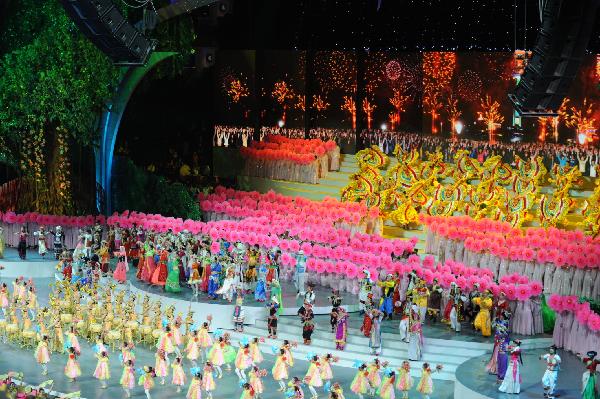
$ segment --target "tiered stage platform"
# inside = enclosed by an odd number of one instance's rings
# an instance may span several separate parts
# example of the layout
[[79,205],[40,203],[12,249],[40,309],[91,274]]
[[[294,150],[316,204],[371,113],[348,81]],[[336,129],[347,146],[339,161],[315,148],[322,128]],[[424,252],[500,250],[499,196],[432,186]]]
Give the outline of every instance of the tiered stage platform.
[[[204,321],[209,314],[213,317],[212,328],[233,329],[232,317],[235,303],[229,303],[220,297],[216,300],[211,299],[203,292],[197,297],[193,296],[191,289],[184,287],[182,292],[177,294],[164,292],[163,287],[152,286],[138,280],[130,274],[130,293],[143,295],[148,294],[152,300],[160,299],[165,306],[174,305],[177,312],[181,312],[185,315],[190,308],[193,312],[197,321]],[[295,316],[303,300],[296,297],[296,289],[292,283],[283,282],[281,286],[283,303],[282,316]],[[265,304],[255,301],[253,295],[247,295],[244,302],[245,318],[246,323],[254,326],[259,320],[266,319],[268,313],[268,309]],[[317,285],[314,289],[316,297],[316,301],[313,310],[316,315],[328,314],[332,311],[328,297],[331,293],[331,289]],[[358,297],[347,293],[341,293],[344,307],[350,312],[357,312],[359,308]]]

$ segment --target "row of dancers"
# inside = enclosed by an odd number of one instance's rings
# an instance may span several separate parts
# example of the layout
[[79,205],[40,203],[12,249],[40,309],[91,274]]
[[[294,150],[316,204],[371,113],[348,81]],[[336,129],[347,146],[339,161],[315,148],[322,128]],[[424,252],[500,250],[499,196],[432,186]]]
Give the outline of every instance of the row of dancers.
[[[128,398],[138,384],[142,388],[147,398],[151,398],[151,392],[155,387],[155,379],[159,380],[159,385],[166,385],[168,377],[177,394],[183,391],[188,379],[184,366],[184,359],[192,363],[189,372],[191,376],[186,395],[187,399],[200,399],[203,393],[209,399],[217,388],[217,381],[224,377],[223,369],[230,372],[234,367],[242,391],[240,399],[260,398],[264,391],[263,378],[268,374],[267,370],[259,368],[264,359],[259,345],[260,341],[257,337],[250,341],[242,339],[236,354],[228,334],[219,335],[213,342],[205,323],[200,333],[189,336],[184,355],[172,341],[172,335],[167,331],[158,341],[154,364],[136,368],[136,356],[133,344],[124,344],[119,355],[122,370],[119,383]],[[431,373],[443,370],[439,364],[433,370],[427,362],[423,364],[421,377],[415,388],[409,361],[404,361],[401,367],[396,369],[389,367],[388,363],[375,358],[371,363],[355,362],[356,374],[348,388],[361,399],[366,395],[377,396],[383,399],[394,399],[396,389],[406,398],[413,387],[427,399],[433,392],[434,387]],[[344,398],[344,390],[340,382],[334,382],[332,364],[338,360],[332,354],[318,355],[308,354],[308,370],[303,378],[290,377],[290,368],[294,366],[293,344],[286,340],[279,348],[272,348],[277,357],[271,370],[272,378],[278,383],[280,392],[284,392],[288,398],[304,399],[303,387],[307,387],[313,399],[320,397],[317,389],[322,389],[329,398]],[[111,378],[108,348],[99,338],[93,349],[97,360],[92,376],[101,383],[101,388],[106,389]],[[82,369],[78,359],[81,354],[81,347],[77,338],[74,334],[68,341],[67,358],[63,373],[74,383],[82,374]],[[45,376],[48,372],[47,365],[51,362],[48,336],[42,336],[35,351],[36,360],[41,366]],[[174,361],[170,361],[169,355],[174,355]],[[197,365],[201,359],[202,366]]]

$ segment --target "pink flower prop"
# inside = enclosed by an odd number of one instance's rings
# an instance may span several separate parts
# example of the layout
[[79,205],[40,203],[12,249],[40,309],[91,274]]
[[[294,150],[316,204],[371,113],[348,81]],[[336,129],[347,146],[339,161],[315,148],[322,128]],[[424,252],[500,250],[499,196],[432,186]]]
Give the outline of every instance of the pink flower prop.
[[596,332],[600,331],[600,315],[593,313],[591,313],[588,317],[587,322],[588,326],[592,331]]
[[423,260],[423,267],[430,269],[434,267],[435,263],[435,260],[433,256],[431,255],[427,255]]
[[521,300],[522,301],[529,299],[531,296],[530,287],[527,285],[521,285],[517,287],[516,295],[517,299]]
[[210,247],[211,253],[216,254],[220,252],[220,245],[217,241],[213,241]]
[[541,282],[537,281],[533,281],[529,283],[529,285],[531,293],[532,296],[536,296],[540,295],[543,291],[543,285]]
[[516,299],[516,297],[517,291],[515,286],[513,285],[509,285],[507,286],[505,291],[507,299],[512,300]]
[[549,296],[548,301],[548,306],[552,309],[557,312],[560,312],[564,310],[563,302],[561,296],[557,294],[553,294]]

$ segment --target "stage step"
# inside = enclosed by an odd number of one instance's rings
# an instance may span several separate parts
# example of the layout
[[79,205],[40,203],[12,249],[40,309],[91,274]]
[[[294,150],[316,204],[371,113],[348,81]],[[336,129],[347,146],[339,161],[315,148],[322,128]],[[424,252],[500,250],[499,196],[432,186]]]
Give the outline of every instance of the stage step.
[[[374,358],[368,347],[368,339],[356,328],[348,328],[348,342],[344,351],[334,350],[333,334],[328,323],[318,323],[312,337],[312,345],[306,346],[301,343],[302,328],[298,319],[293,317],[280,317],[278,323],[278,339],[271,339],[265,338],[261,346],[264,353],[272,354],[272,347],[281,345],[284,340],[298,343],[297,347],[293,349],[293,354],[298,358],[305,358],[310,354],[319,354],[330,353],[339,358],[338,366],[351,368],[356,361],[369,362]],[[454,380],[457,367],[464,362],[471,358],[481,356],[491,351],[493,347],[492,341],[486,343],[456,340],[447,340],[425,337],[423,356],[421,361],[411,361],[411,375],[419,378],[423,362],[428,362],[433,366],[439,364],[444,366],[441,372],[433,374],[433,378],[444,380]],[[383,333],[383,353],[379,356],[382,360],[390,362],[390,367],[399,367],[408,356],[408,344],[399,340],[399,335],[391,333]],[[238,340],[244,337],[265,337],[267,329],[267,320],[257,320],[254,326],[246,326],[243,333],[231,332],[232,337]],[[532,349],[548,347],[551,343],[552,338],[532,338],[524,340],[522,345],[524,349]]]
[[[369,354],[368,347],[362,347],[361,352],[352,352],[348,350],[351,345],[347,345],[346,350],[340,351],[333,349],[334,345],[331,339],[326,347],[320,346],[314,341],[312,345],[308,346],[302,344],[301,340],[301,336],[278,332],[278,339],[274,339],[264,338],[264,342],[260,345],[263,353],[272,354],[272,346],[280,346],[284,339],[294,342],[298,342],[298,346],[291,351],[296,358],[306,359],[309,354],[322,354],[329,353],[340,359],[335,365],[341,367],[352,368],[356,361],[361,361],[367,363],[371,362],[376,356]],[[455,380],[455,372],[458,365],[452,364],[444,365],[444,369],[440,372],[433,375],[433,379],[448,380]],[[233,338],[239,340],[244,337],[265,336],[265,331],[261,329],[257,329],[249,327],[245,327],[244,333],[234,332],[230,333]],[[395,368],[399,368],[405,358],[394,357],[384,350],[383,355],[378,357],[384,361],[389,361],[389,367]],[[422,361],[416,362],[411,362],[411,375],[418,378],[421,374]],[[440,364],[440,361],[432,360],[432,364]]]

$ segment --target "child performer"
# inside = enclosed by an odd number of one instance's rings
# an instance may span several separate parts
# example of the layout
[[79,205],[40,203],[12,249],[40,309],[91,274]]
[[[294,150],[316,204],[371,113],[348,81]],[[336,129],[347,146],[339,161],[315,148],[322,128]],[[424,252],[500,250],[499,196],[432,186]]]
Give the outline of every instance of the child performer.
[[48,373],[47,369],[47,365],[50,361],[50,354],[48,346],[49,342],[48,336],[44,335],[41,340],[38,344],[35,353],[37,363],[41,365],[42,369],[42,375],[47,375]]
[[374,396],[376,389],[380,387],[381,383],[381,377],[380,372],[382,365],[377,357],[373,362],[369,365],[367,369],[369,374],[368,375],[368,379],[370,387],[370,392],[371,396]]
[[186,379],[184,371],[182,365],[182,361],[181,357],[176,357],[172,365],[171,364],[172,370],[172,384],[177,386],[176,393],[180,393],[182,388],[185,384],[185,379]]
[[163,385],[165,384],[165,378],[168,374],[168,359],[166,355],[165,351],[159,349],[155,355],[155,372],[156,376],[161,378],[160,384]]
[[188,339],[187,344],[185,350],[186,354],[186,358],[191,362],[194,367],[197,367],[197,361],[200,356],[200,340],[198,336],[198,332],[196,330],[192,330]]
[[546,363],[547,368],[543,376],[542,381],[543,386],[544,390],[544,398],[550,398],[554,397],[554,389],[555,389],[558,377],[558,371],[560,370],[561,358],[556,352],[557,347],[553,345],[549,349],[549,353],[540,356],[540,360],[543,359]]
[[253,363],[257,365],[261,363],[263,361],[263,357],[259,346],[259,338],[256,337],[251,341],[250,346],[250,351],[252,358]]
[[291,350],[292,346],[294,346],[297,344],[291,344],[288,340],[284,340],[281,346],[281,349],[283,349],[285,353],[287,359],[287,363],[289,367],[293,367],[294,365],[294,359]]
[[200,265],[196,255],[192,255],[190,259],[190,277],[188,282],[192,288],[193,296],[196,297],[199,295],[200,284],[202,283],[202,279],[200,273]]
[[69,332],[65,335],[67,335],[67,339],[66,341],[69,346],[75,349],[75,354],[78,355],[81,353],[80,345],[77,337],[75,334],[75,326],[71,326]]
[[323,387],[323,381],[321,377],[321,372],[319,359],[317,355],[316,355],[311,359],[308,370],[304,378],[305,383],[308,385],[309,390],[311,393],[311,398],[314,399],[318,397],[317,390],[316,392],[315,387]]
[[363,399],[365,394],[369,391],[369,378],[368,380],[369,373],[367,369],[367,364],[362,364],[358,369],[357,373],[352,382],[350,387],[351,391],[357,395],[359,399]]
[[333,377],[332,369],[331,367],[331,363],[337,361],[337,359],[333,358],[332,354],[329,353],[324,356],[321,356],[320,363],[320,374],[323,381],[331,381]]
[[199,338],[199,342],[201,350],[201,354],[204,359],[207,356],[208,348],[213,345],[213,341],[209,333],[210,321],[206,321],[208,322],[204,322],[198,333]]
[[81,369],[79,364],[77,361],[76,351],[74,347],[69,347],[68,353],[68,358],[67,363],[65,367],[64,372],[67,377],[71,379],[71,382],[75,382],[77,377],[81,376]]
[[261,378],[266,374],[266,370],[260,370],[255,364],[249,372],[249,384],[253,387],[256,397],[257,398],[261,398],[260,397],[264,391],[263,383]]
[[275,363],[272,370],[273,379],[278,382],[280,388],[277,390],[280,392],[286,391],[286,381],[288,377],[288,360],[286,356],[286,353],[284,349],[280,349],[280,352],[276,359]]
[[256,393],[254,389],[251,384],[245,382],[242,386],[243,391],[242,392],[242,396],[241,394],[240,399],[252,399],[256,398]]
[[202,373],[198,372],[193,376],[193,377],[187,392],[186,399],[201,399],[202,395],[203,377]]
[[110,379],[109,359],[106,351],[102,351],[101,353],[96,355],[97,359],[98,359],[96,368],[94,372],[94,377],[102,382],[101,388],[106,390],[107,386],[107,380]]
[[134,365],[133,360],[129,359],[124,361],[124,365],[122,374],[119,382],[125,392],[126,396],[128,399],[131,395],[130,391],[135,387],[135,382]]
[[331,397],[331,399],[345,399],[345,398],[342,386],[337,382],[336,382],[332,384],[330,393]]
[[150,391],[154,388],[154,384],[155,372],[153,368],[149,366],[145,366],[143,369],[144,373],[138,380],[138,385],[142,385],[147,399],[151,399]]
[[[218,337],[220,338],[215,342],[212,347],[208,354],[208,359],[212,367],[216,370],[218,374],[218,378],[222,378],[223,373],[221,367],[224,363],[224,355],[223,350],[225,343],[222,337]],[[204,383],[206,384],[208,377],[205,372],[204,377]]]
[[[422,374],[420,381],[417,387],[417,391],[421,393],[424,399],[429,399],[431,394],[433,393],[433,380],[431,376],[432,371],[430,368],[428,363],[423,363],[423,367]],[[437,365],[435,371],[441,371],[442,367],[441,365]]]
[[381,399],[395,399],[395,395],[394,386],[396,378],[396,373],[392,370],[385,374],[381,385],[379,388],[379,395]]
[[239,295],[236,300],[236,306],[234,307],[233,318],[234,327],[235,331],[239,332],[243,332],[244,328],[245,312],[243,306],[243,298]]
[[251,356],[249,344],[242,346],[240,345],[239,349],[238,349],[235,361],[235,372],[238,377],[240,381],[246,382],[247,380],[245,372],[246,369],[254,365],[252,361],[252,356]]
[[[212,393],[216,388],[216,383],[213,377],[213,372],[214,374],[215,369],[214,365],[207,361],[203,369],[203,373],[202,384],[203,389],[206,393],[208,398],[212,399]],[[222,374],[218,377],[221,378]]]
[[120,360],[124,363],[127,363],[128,360],[132,360],[134,363],[136,358],[135,354],[132,349],[133,349],[133,343],[128,343],[124,342],[122,345],[121,351],[121,355],[122,359]]
[[397,389],[402,392],[402,399],[408,399],[408,394],[413,385],[413,380],[410,374],[410,364],[407,360],[402,362],[402,367],[398,369]]

